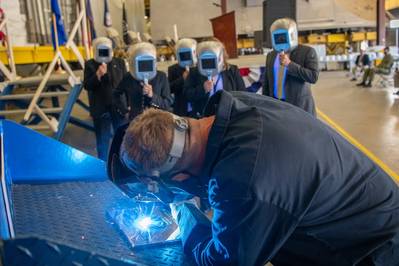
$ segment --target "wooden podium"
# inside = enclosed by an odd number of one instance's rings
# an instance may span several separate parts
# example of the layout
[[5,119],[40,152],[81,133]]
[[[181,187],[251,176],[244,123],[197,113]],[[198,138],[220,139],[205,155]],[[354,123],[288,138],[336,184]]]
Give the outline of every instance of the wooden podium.
[[220,40],[225,46],[228,54],[230,58],[238,58],[237,43],[237,39],[235,21],[235,13],[236,12],[232,11],[221,16],[210,19],[212,25],[214,36]]

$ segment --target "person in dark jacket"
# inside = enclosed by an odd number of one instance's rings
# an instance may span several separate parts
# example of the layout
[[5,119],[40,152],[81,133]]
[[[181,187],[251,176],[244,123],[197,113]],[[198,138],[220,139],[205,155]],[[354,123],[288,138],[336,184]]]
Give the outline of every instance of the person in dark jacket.
[[351,81],[355,81],[357,80],[357,76],[356,76],[358,71],[363,72],[369,68],[370,68],[371,65],[371,61],[369,56],[366,52],[365,54],[365,50],[361,49],[360,52],[360,53],[356,58],[355,63],[355,67],[353,67],[352,72],[352,77]]
[[[126,131],[121,147],[122,162],[135,172],[148,173],[159,172],[163,181],[178,186],[191,180],[193,184],[189,192],[198,195],[198,188],[207,186],[209,203],[213,210],[213,217],[211,223],[189,203],[172,205],[179,225],[184,251],[193,254],[198,265],[264,265],[269,262],[276,266],[287,265],[399,265],[399,187],[379,166],[327,125],[295,106],[272,98],[245,92],[233,92],[221,91],[212,97],[204,113],[204,118],[197,120],[172,117],[170,113],[157,110],[149,110],[134,120]],[[186,135],[177,140],[170,137],[176,129]],[[161,172],[171,160],[173,167]],[[185,179],[181,176],[177,179],[177,173],[186,173]],[[177,147],[183,147],[181,154],[175,152]]]
[[292,19],[284,18],[275,21],[271,27],[271,32],[274,50],[269,53],[266,58],[266,69],[265,78],[263,86],[263,94],[274,98],[282,100],[299,107],[316,116],[315,105],[311,90],[310,84],[316,84],[319,75],[318,58],[316,52],[313,48],[308,46],[298,45],[298,35],[296,23]]
[[194,39],[184,38],[176,42],[176,56],[178,63],[171,65],[168,69],[168,78],[170,85],[171,92],[174,96],[174,100],[173,109],[175,114],[182,116],[187,116],[189,107],[186,98],[184,94],[184,84],[190,72],[190,68],[194,67],[196,63],[196,47],[197,43]]
[[102,37],[94,40],[93,45],[95,55],[93,59],[86,61],[84,71],[84,88],[88,91],[88,95],[90,110],[90,114],[93,120],[94,130],[95,130],[98,158],[106,161],[109,143],[113,133],[122,122],[120,116],[115,113],[112,104],[112,93],[122,79],[126,71],[125,61],[122,59],[113,57],[112,43],[108,38]]
[[197,49],[198,55],[200,58],[202,52],[206,52],[213,49],[217,55],[217,61],[215,68],[216,71],[209,77],[207,77],[206,73],[201,73],[200,69],[201,63],[201,59],[198,60],[199,67],[192,69],[184,85],[184,95],[191,105],[191,110],[188,116],[197,118],[201,117],[205,106],[209,99],[215,92],[220,90],[233,91],[244,91],[246,90],[244,82],[240,74],[238,67],[227,62],[228,55],[225,48],[222,43],[215,38],[211,38],[210,40],[199,44]]
[[[139,43],[132,46],[130,50],[130,72],[125,75],[119,85],[114,91],[113,96],[114,104],[118,113],[122,115],[127,115],[130,121],[145,109],[150,107],[159,108],[165,110],[171,110],[171,106],[173,101],[170,91],[169,84],[165,73],[156,70],[156,51],[154,46],[149,43]],[[126,96],[127,100],[127,104],[123,101]],[[145,60],[141,61],[141,58],[146,58]],[[139,68],[143,66],[143,70]]]
[[187,112],[187,107],[188,103],[183,93],[184,89],[184,83],[188,76],[189,72],[184,68],[177,63],[168,67],[168,78],[170,86],[171,93],[173,93],[174,97],[173,112],[178,115],[182,116],[186,116],[188,111]]

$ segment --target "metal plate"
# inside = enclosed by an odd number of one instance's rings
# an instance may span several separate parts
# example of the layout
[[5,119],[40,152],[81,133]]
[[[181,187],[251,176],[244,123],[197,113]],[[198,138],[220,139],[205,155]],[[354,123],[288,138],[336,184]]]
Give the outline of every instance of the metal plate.
[[149,265],[192,265],[193,261],[184,254],[180,243],[163,246],[147,247],[132,251],[129,245],[118,232],[112,223],[107,220],[106,215],[107,209],[111,208],[115,203],[128,200],[126,196],[109,181],[102,182],[71,182],[56,184],[30,185],[25,184],[13,185],[12,193],[14,212],[14,222],[16,237],[31,236],[38,236],[87,251],[94,252],[100,255],[121,260],[131,260],[138,264]]
[[138,265],[128,261],[123,261],[112,259],[94,254],[91,252],[87,252],[63,245],[57,243],[52,241],[48,241],[44,239],[32,238],[24,238],[20,239],[13,239],[1,242],[0,243],[0,252],[1,258],[0,258],[4,265],[11,266],[45,265],[55,265],[62,266],[73,265],[77,266],[81,265],[90,266],[129,266]]

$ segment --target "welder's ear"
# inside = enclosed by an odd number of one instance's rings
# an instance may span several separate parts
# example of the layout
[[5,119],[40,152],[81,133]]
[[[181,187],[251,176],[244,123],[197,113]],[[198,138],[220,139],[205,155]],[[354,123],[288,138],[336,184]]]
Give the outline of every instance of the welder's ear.
[[171,180],[181,182],[188,179],[189,177],[190,179],[190,175],[188,175],[190,174],[180,173],[176,175],[171,178]]

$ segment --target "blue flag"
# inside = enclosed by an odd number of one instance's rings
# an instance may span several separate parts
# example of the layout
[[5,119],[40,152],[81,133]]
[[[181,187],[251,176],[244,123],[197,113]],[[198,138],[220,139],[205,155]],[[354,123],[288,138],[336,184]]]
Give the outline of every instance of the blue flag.
[[96,38],[96,33],[94,25],[94,20],[93,16],[92,11],[90,0],[87,0],[86,3],[86,14],[89,21],[89,22],[91,37],[92,40]]
[[105,27],[111,27],[112,25],[112,21],[110,11],[109,12],[108,0],[104,0],[104,18],[103,22]]
[[[56,28],[58,39],[58,45],[64,45],[67,41],[67,37],[65,31],[65,29],[63,23],[62,16],[58,0],[51,0],[51,9],[52,13],[55,17],[56,24]],[[55,34],[53,20],[51,24],[52,40],[53,46],[55,49],[56,45]]]

